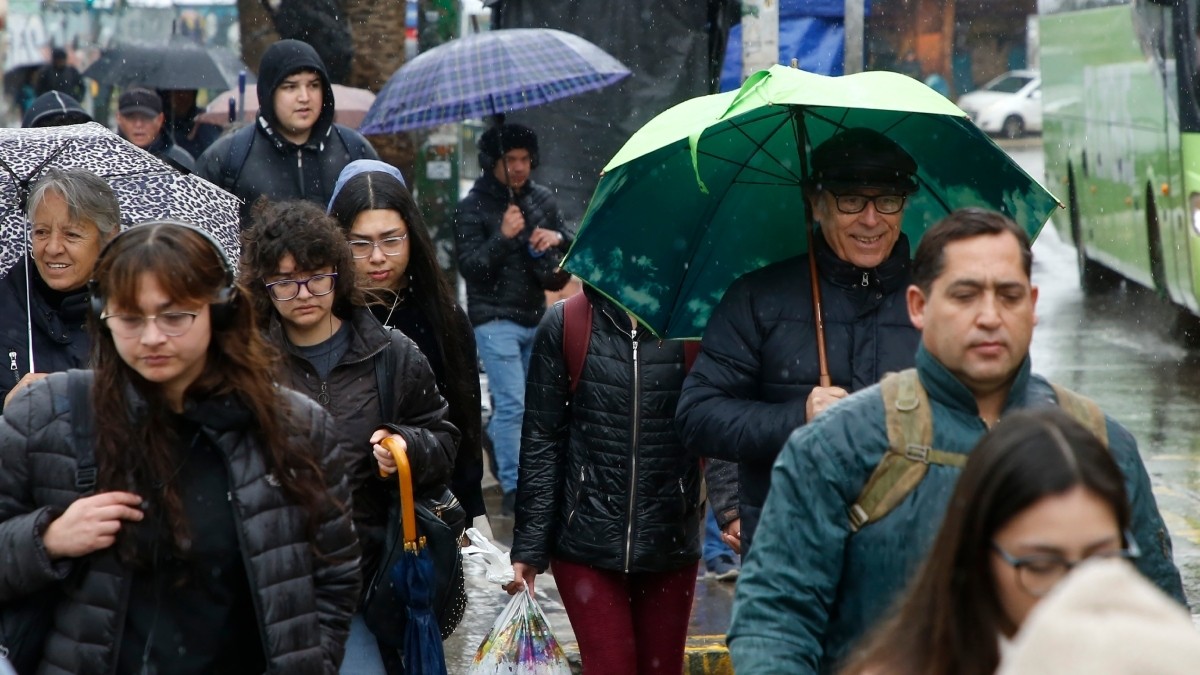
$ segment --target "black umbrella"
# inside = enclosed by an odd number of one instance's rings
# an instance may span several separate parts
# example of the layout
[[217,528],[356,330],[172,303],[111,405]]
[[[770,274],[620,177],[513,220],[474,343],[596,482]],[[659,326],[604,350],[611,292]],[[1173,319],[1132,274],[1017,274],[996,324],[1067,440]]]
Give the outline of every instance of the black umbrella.
[[205,47],[191,40],[176,36],[167,44],[152,45],[131,43],[115,46],[103,51],[101,57],[82,74],[98,82],[122,87],[136,85],[159,89],[229,89],[236,85],[237,71],[231,64],[238,62],[237,56],[222,47]]

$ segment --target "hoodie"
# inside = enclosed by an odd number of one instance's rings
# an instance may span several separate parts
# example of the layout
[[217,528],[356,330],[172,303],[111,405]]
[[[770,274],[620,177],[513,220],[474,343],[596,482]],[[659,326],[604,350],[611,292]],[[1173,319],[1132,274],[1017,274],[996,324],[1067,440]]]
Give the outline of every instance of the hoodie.
[[93,121],[91,117],[74,97],[59,91],[51,91],[37,97],[27,110],[22,119],[22,127],[27,128],[53,126],[63,126],[73,124],[81,124]]
[[[254,124],[218,139],[196,162],[197,175],[233,193],[243,201],[241,216],[243,229],[249,225],[251,207],[263,195],[273,201],[305,199],[326,207],[339,174],[346,165],[357,159],[378,159],[378,155],[363,136],[350,128],[334,123],[334,94],[325,67],[317,53],[306,43],[296,40],[282,40],[271,45],[262,58],[256,86],[261,108]],[[291,143],[278,132],[279,124],[273,105],[274,92],[286,78],[300,71],[313,71],[320,75],[323,87],[322,109],[308,139],[302,144]],[[234,166],[237,162],[237,144],[249,149],[241,166]]]

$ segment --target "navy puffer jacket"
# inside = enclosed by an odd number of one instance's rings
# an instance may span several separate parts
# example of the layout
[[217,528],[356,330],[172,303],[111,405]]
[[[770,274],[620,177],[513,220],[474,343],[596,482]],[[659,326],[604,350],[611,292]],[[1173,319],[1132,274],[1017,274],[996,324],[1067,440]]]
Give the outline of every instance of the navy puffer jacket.
[[[684,444],[699,455],[738,462],[743,553],[749,548],[770,483],[771,468],[791,432],[806,423],[805,405],[811,389],[819,383],[819,365],[808,258],[805,254],[744,275],[727,290],[705,329],[702,351],[684,387],[677,415]],[[912,367],[920,335],[908,317],[905,295],[910,279],[909,241],[902,234],[888,259],[874,269],[859,268],[838,258],[818,231],[814,237],[824,320],[827,358],[832,384],[853,392],[876,384],[884,374]]]
[[563,352],[564,309],[561,301],[549,310],[538,328],[527,386],[512,559],[545,570],[551,556],[607,570],[630,572],[674,571],[699,559],[699,462],[682,447],[672,421],[684,375],[684,350],[681,341],[660,341],[640,327],[633,335],[628,317],[600,295],[589,295],[594,305],[589,350],[576,391],[572,397]]

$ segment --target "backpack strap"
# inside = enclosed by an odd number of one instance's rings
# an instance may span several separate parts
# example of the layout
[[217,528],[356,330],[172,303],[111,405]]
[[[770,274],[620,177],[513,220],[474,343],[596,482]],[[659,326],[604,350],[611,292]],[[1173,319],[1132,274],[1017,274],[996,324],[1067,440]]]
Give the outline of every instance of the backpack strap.
[[391,333],[393,328],[389,326],[382,326],[388,335],[388,343],[383,350],[375,354],[373,358],[378,397],[382,419],[384,423],[390,422],[395,410],[395,383],[393,374],[395,369],[395,356],[393,352],[394,345]]
[[569,380],[569,391],[573,395],[580,380],[590,341],[593,314],[591,304],[585,293],[581,292],[565,299],[563,309],[563,356]]
[[1090,399],[1051,382],[1058,404],[1062,409],[1087,428],[1108,448],[1109,443],[1106,418],[1097,404]]
[[931,464],[960,468],[966,464],[967,455],[936,450],[931,447],[933,435],[932,412],[926,393],[914,368],[887,375],[880,384],[884,402],[888,442],[887,450],[849,511],[851,531],[855,533],[867,524],[883,518],[910,494],[925,476]]
[[346,149],[351,161],[368,158],[366,148],[359,138],[355,138],[353,143],[347,141],[346,136],[342,133],[342,129],[340,125],[334,123],[333,128],[342,144]]
[[75,480],[75,487],[82,493],[92,492],[97,482],[97,470],[95,460],[93,430],[93,414],[91,398],[91,388],[94,378],[91,371],[73,369],[68,371],[68,393],[70,404],[73,437],[77,462]]
[[686,341],[684,344],[684,373],[690,373],[701,350],[701,341]]
[[233,194],[243,167],[247,159],[256,134],[257,119],[252,124],[237,131],[232,136],[226,160],[222,167],[220,187]]

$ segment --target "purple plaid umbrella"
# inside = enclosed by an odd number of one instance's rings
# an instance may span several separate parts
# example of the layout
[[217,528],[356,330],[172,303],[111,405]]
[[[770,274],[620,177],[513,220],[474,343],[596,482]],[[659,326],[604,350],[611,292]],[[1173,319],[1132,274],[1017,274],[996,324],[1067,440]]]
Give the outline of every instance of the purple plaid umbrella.
[[418,56],[395,72],[378,94],[360,129],[365,134],[393,133],[528,108],[611,85],[630,75],[630,71],[617,60],[592,43],[576,35],[553,29],[505,29],[470,35],[444,44]]

